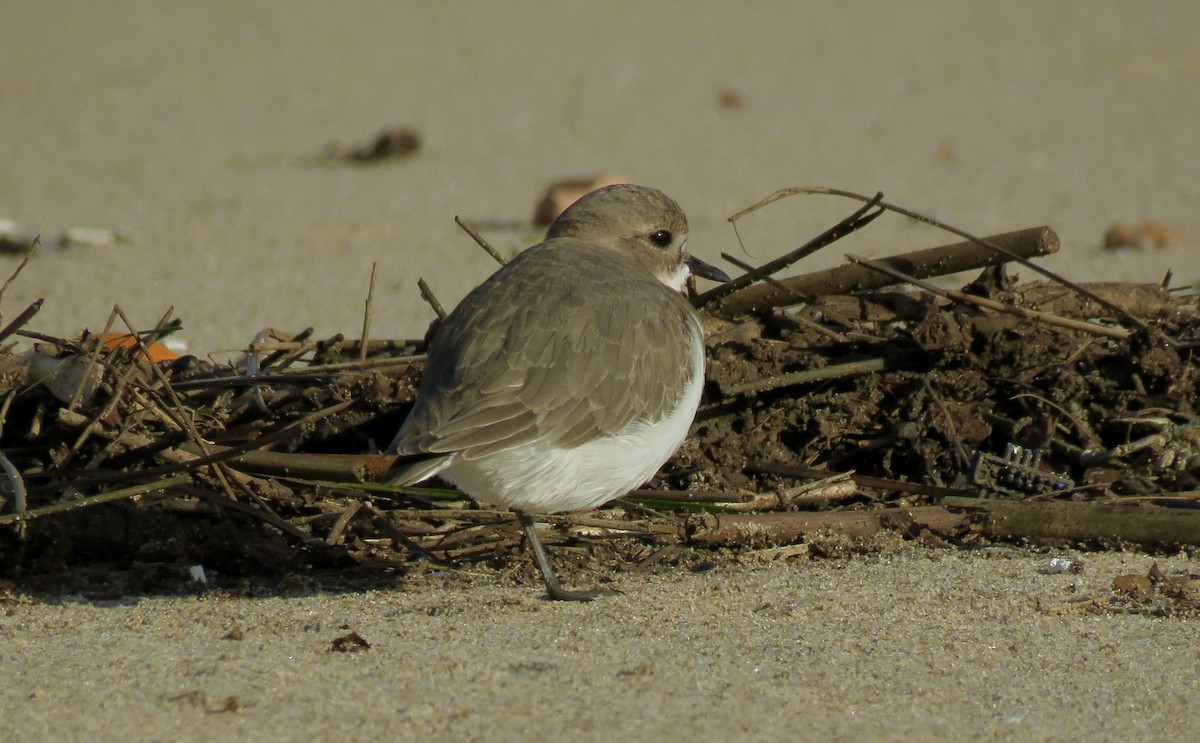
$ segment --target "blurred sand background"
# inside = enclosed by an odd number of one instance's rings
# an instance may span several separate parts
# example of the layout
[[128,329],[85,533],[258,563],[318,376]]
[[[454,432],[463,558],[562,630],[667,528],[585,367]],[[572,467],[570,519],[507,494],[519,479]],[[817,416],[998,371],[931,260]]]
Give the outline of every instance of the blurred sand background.
[[[1074,279],[1158,281],[1173,267],[1178,285],[1197,281],[1200,231],[1200,6],[1193,2],[617,3],[566,6],[532,3],[7,2],[0,4],[0,215],[48,235],[76,226],[123,228],[136,236],[130,244],[41,251],[2,299],[6,319],[40,296],[47,300],[32,328],[57,335],[102,326],[115,302],[144,328],[173,305],[193,353],[238,349],[263,326],[358,334],[371,264],[379,262],[372,336],[419,337],[431,316],[414,287],[422,275],[449,306],[494,268],[451,220],[526,221],[543,186],[561,175],[610,170],[674,195],[691,217],[691,250],[707,260],[740,249],[724,218],[780,187],[822,184],[875,193],[982,235],[1048,223],[1063,236],[1063,253],[1046,263]],[[1038,555],[1006,551],[995,560],[920,551],[890,559],[819,562],[618,580],[626,595],[590,606],[552,606],[536,599],[541,587],[474,586],[285,599],[142,599],[115,605],[22,601],[0,614],[0,740],[314,740],[381,735],[422,740],[612,738],[1191,740],[1199,720],[1195,621],[1044,614],[1033,599],[1063,604],[1074,590],[1103,590],[1114,571],[1145,572],[1149,556],[1091,555],[1085,576],[1038,576]],[[827,197],[797,197],[750,217],[739,226],[752,262],[794,247],[854,207]],[[845,251],[887,254],[952,241],[929,228],[890,216],[799,267],[836,265]],[[327,143],[361,144],[384,126],[413,126],[424,141],[412,158],[371,166],[329,165],[318,158]],[[1099,244],[1113,222],[1168,224],[1187,239],[1171,249],[1104,251]],[[329,643],[347,623],[374,645],[363,654],[329,654]],[[487,229],[484,234],[509,253],[537,239],[533,230]],[[229,695],[240,700],[237,712],[207,713]],[[725,89],[744,97],[737,109],[718,105]],[[1195,558],[1168,556],[1163,564],[1196,569]],[[221,640],[236,625],[246,640]],[[19,259],[0,257],[6,275]]]
[[[0,175],[0,215],[50,234],[72,226],[121,227],[137,234],[135,244],[42,253],[4,298],[6,314],[46,296],[38,327],[60,333],[103,324],[114,302],[147,326],[172,304],[185,323],[184,337],[200,353],[243,345],[261,327],[357,333],[372,262],[379,261],[374,327],[377,338],[420,335],[431,316],[414,285],[424,275],[449,307],[494,267],[451,220],[527,220],[542,186],[559,175],[607,170],[667,191],[683,205],[693,223],[691,249],[706,259],[739,248],[725,218],[782,186],[831,185],[885,196],[981,235],[1047,223],[1063,236],[1064,251],[1049,264],[1076,279],[1158,280],[1173,265],[1181,283],[1198,279],[1194,251],[1200,238],[1199,7],[1189,2],[1137,6],[1129,3],[823,3],[783,10],[773,3],[595,4],[567,9],[546,4],[339,3],[6,2],[0,9],[0,124],[6,161]],[[740,224],[750,259],[764,260],[800,243],[854,207],[826,196],[782,202]],[[371,167],[328,166],[317,158],[327,143],[353,144],[393,125],[409,125],[423,134],[424,148],[408,160]],[[891,217],[800,267],[837,264],[845,250],[886,254],[954,240],[901,218]],[[1184,249],[1111,253],[1098,249],[1106,226],[1148,219],[1175,226],[1193,241]],[[488,231],[498,245],[514,251],[536,239],[533,232]],[[727,88],[745,96],[741,110],[722,109],[717,96]]]

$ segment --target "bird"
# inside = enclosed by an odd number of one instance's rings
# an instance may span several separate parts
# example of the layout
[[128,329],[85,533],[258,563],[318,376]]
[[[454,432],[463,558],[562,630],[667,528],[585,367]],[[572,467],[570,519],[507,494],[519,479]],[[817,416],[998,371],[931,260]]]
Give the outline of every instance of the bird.
[[415,403],[386,451],[396,457],[384,480],[396,485],[414,485],[436,475],[477,501],[513,510],[551,599],[589,601],[604,591],[570,591],[561,585],[538,538],[533,515],[594,509],[647,482],[683,443],[700,403],[705,361],[701,320],[682,290],[691,274],[719,282],[730,281],[723,271],[685,252],[689,226],[682,208],[666,194],[649,187],[622,183],[597,189],[580,198],[549,225],[543,241],[524,250],[469,293],[434,332]]

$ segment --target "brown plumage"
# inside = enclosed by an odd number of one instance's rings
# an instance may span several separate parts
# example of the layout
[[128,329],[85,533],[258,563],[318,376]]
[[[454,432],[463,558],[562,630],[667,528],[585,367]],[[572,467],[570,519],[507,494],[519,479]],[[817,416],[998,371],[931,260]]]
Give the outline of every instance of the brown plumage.
[[688,224],[680,207],[659,191],[638,186],[618,184],[585,195],[551,224],[545,241],[526,250],[470,293],[441,325],[432,341],[418,398],[390,448],[400,456],[389,480],[409,485],[438,474],[478,500],[512,508],[520,514],[552,597],[584,598],[557,587],[525,511],[550,512],[591,508],[621,495],[650,478],[682,442],[697,407],[703,378],[702,332],[698,317],[680,291],[690,269],[712,278],[724,278],[722,273],[684,253]]

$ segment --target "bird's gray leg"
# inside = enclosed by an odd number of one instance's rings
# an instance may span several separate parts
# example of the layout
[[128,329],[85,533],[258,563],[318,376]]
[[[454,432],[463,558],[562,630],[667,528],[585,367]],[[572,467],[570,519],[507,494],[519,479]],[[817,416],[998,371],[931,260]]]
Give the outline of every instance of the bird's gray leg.
[[554,600],[577,601],[589,601],[606,591],[571,591],[562,587],[549,563],[546,553],[537,536],[534,520],[527,514],[521,511],[515,511],[517,517],[525,532],[528,545],[532,552],[535,561],[542,574],[549,598]]

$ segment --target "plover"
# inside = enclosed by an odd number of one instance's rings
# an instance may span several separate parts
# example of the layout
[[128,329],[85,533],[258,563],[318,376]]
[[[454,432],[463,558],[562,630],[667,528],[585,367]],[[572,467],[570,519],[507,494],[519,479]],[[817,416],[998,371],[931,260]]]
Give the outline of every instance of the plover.
[[624,184],[593,190],[563,212],[549,227],[544,241],[527,249],[466,296],[434,334],[415,405],[388,450],[398,455],[387,480],[409,486],[436,475],[475,499],[515,511],[551,599],[589,600],[599,591],[568,591],[560,585],[539,541],[531,514],[594,509],[649,480],[683,442],[698,406],[704,379],[704,350],[700,318],[681,292],[690,274],[727,282],[725,273],[685,253],[688,227],[684,212],[671,198],[653,188]]

